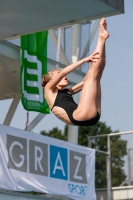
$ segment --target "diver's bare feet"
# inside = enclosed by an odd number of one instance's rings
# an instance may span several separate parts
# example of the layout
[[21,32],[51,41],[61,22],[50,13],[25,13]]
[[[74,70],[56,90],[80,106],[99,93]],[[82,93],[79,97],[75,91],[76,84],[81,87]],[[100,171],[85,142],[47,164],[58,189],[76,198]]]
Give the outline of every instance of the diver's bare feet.
[[99,37],[103,39],[107,39],[109,36],[109,34],[107,30],[107,23],[105,18],[102,18],[100,22],[99,31]]

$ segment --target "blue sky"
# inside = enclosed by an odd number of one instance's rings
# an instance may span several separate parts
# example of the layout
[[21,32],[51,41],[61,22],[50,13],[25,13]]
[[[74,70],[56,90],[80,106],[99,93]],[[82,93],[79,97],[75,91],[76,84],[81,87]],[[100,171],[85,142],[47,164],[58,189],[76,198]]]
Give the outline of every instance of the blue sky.
[[[133,0],[125,1],[125,14],[115,16],[107,17],[108,29],[110,33],[110,37],[106,43],[106,51],[107,61],[105,70],[102,79],[101,83],[102,87],[102,113],[100,121],[105,122],[109,126],[111,126],[112,130],[127,131],[133,130],[133,69],[133,26],[132,24],[133,14],[132,10],[133,6]],[[63,130],[65,124],[58,119],[52,114],[45,116],[43,120],[33,129],[33,132],[38,133],[42,130],[46,130],[46,131],[50,130],[54,127],[58,127],[59,129]],[[25,128],[26,118],[26,112],[22,106],[20,102],[10,126],[18,128],[23,129]],[[2,124],[9,108],[12,100],[6,100],[4,101],[0,101],[0,109],[2,114],[0,116],[0,123]],[[97,38],[97,34],[96,34],[91,47],[91,53],[95,48]],[[30,112],[30,120],[31,122],[38,113]]]

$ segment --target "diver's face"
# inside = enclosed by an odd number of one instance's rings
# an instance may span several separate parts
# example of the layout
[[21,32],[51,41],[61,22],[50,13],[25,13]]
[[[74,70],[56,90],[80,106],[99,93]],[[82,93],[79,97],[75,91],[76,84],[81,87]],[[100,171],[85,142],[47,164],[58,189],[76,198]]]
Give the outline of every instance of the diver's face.
[[[67,86],[68,84],[68,79],[65,75],[58,84],[58,86],[62,87],[62,88]],[[56,70],[53,74],[53,78],[61,72],[57,70],[57,72]]]

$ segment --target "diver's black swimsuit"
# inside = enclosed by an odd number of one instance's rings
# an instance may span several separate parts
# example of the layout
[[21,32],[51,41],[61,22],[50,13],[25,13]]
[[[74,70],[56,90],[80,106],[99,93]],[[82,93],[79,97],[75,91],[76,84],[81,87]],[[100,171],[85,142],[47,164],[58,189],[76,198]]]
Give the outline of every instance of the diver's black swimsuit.
[[74,125],[81,126],[93,126],[99,121],[100,117],[99,113],[97,111],[97,113],[96,117],[93,118],[89,120],[81,121],[75,120],[73,117],[73,115],[74,109],[75,111],[78,105],[74,102],[72,95],[69,91],[68,89],[64,89],[62,90],[58,90],[57,96],[54,103],[53,107],[51,108],[51,112],[54,106],[57,106],[63,108],[66,112],[70,120]]

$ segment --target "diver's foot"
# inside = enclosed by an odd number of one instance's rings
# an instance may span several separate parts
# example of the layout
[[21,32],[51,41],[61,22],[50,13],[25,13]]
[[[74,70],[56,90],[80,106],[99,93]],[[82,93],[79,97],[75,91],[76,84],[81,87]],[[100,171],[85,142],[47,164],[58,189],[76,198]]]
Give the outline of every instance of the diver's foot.
[[105,18],[102,18],[100,22],[99,31],[99,37],[106,40],[109,36],[109,34],[107,30],[107,23]]

